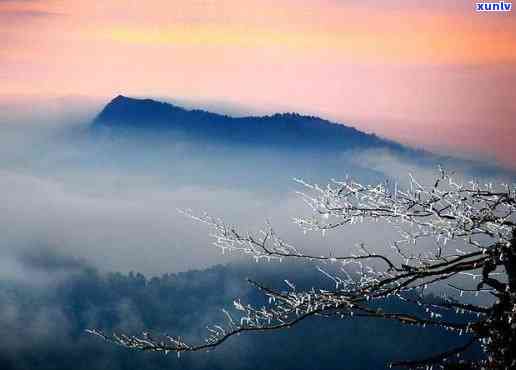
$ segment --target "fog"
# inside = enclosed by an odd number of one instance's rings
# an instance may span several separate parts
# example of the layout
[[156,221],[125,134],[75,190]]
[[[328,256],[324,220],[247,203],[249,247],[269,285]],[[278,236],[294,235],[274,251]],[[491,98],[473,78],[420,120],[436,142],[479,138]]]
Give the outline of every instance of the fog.
[[[47,249],[63,255],[79,258],[104,271],[137,271],[152,275],[197,269],[242,258],[236,255],[223,255],[211,245],[210,230],[180,213],[177,209],[191,209],[195,212],[207,212],[247,231],[257,231],[268,221],[283,238],[314,253],[351,252],[356,243],[363,241],[377,249],[386,248],[398,235],[387,225],[376,225],[372,234],[369,225],[353,226],[323,238],[316,234],[303,235],[292,222],[292,218],[309,212],[295,191],[304,190],[293,181],[293,176],[320,183],[349,175],[365,182],[377,182],[389,176],[405,184],[409,172],[423,182],[430,183],[437,172],[437,163],[419,162],[385,150],[353,151],[339,153],[336,160],[329,161],[269,150],[196,147],[196,143],[158,138],[92,137],[87,132],[88,120],[95,116],[98,107],[90,102],[74,112],[69,108],[43,114],[41,108],[2,117],[0,144],[0,222],[3,232],[0,241],[2,276],[25,280],[32,275],[24,270],[17,261],[20,257],[33,250]],[[467,179],[467,163],[457,161],[457,177]],[[21,112],[15,107],[11,112]]]
[[[166,360],[145,355],[123,354],[82,335],[85,327],[117,328],[132,332],[149,327],[159,331],[172,327],[185,337],[200,338],[204,325],[219,321],[219,308],[228,305],[234,297],[251,294],[243,278],[250,275],[281,282],[286,278],[304,282],[324,279],[312,265],[294,266],[284,263],[254,263],[252,259],[238,254],[224,254],[213,246],[209,227],[184,215],[179,210],[190,209],[195,213],[206,212],[246,231],[258,232],[268,221],[283,239],[311,254],[355,254],[357,244],[363,242],[379,253],[392,253],[389,244],[400,237],[392,227],[383,223],[355,225],[322,236],[316,233],[304,234],[292,221],[294,217],[311,214],[296,192],[306,190],[294,181],[294,177],[323,184],[332,178],[339,179],[349,175],[363,182],[377,182],[388,178],[406,185],[410,172],[422,183],[431,184],[437,172],[437,161],[415,159],[382,149],[339,152],[330,160],[282,151],[203,146],[176,138],[91,136],[86,127],[99,109],[89,105],[77,110],[55,110],[46,114],[43,107],[26,112],[14,109],[0,121],[0,323],[13,336],[0,341],[0,365],[15,368],[29,368],[40,362],[37,356],[47,356],[41,364],[57,363],[64,368],[69,360],[75,369],[86,358],[95,358],[91,368],[123,368],[126,357],[134,359],[140,368],[169,368]],[[246,339],[235,345],[230,343],[216,356],[203,355],[185,360],[185,368],[214,368],[230,358],[235,369],[244,366],[250,356],[260,356],[259,348],[272,351],[265,341]],[[376,333],[374,343],[336,335],[332,353],[339,353],[343,341],[351,341],[349,359],[357,358],[348,368],[362,368],[364,346],[376,346],[378,353],[385,352],[377,361],[385,361],[394,328],[385,323],[386,331]],[[473,177],[484,181],[514,181],[514,175],[461,161],[449,161],[461,182]],[[161,277],[140,289],[141,275],[125,275],[130,271]],[[314,325],[312,331],[320,330],[319,338],[326,338],[328,331],[339,330],[335,322],[326,326]],[[408,347],[421,338],[414,330],[405,342]],[[297,342],[304,343],[300,331],[288,348],[295,348]],[[203,270],[169,278],[165,274],[190,271]],[[328,351],[325,345],[314,349],[326,358]],[[284,353],[275,354],[288,366]],[[219,268],[210,266],[229,263],[230,267]],[[369,330],[379,330],[380,326],[374,325]],[[168,316],[168,310],[179,310]],[[120,271],[123,275],[109,275]]]

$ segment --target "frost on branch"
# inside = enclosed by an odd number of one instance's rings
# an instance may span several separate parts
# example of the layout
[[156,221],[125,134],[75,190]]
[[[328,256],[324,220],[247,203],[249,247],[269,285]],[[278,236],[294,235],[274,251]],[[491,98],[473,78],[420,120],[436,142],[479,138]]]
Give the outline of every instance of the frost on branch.
[[[374,317],[422,327],[433,326],[465,336],[466,344],[418,361],[400,361],[391,365],[417,368],[463,361],[460,354],[478,342],[485,351],[485,359],[468,365],[475,367],[515,368],[516,360],[513,348],[516,348],[516,284],[515,217],[516,205],[514,185],[499,184],[459,183],[447,171],[441,170],[439,176],[430,184],[422,184],[410,175],[407,189],[394,184],[365,185],[352,180],[334,181],[324,187],[296,180],[305,190],[298,193],[312,212],[312,216],[293,220],[304,232],[318,231],[323,233],[345,228],[350,224],[377,222],[388,223],[399,232],[399,239],[391,244],[391,253],[379,253],[361,243],[353,253],[323,256],[308,254],[281,238],[270,225],[257,233],[243,233],[236,227],[206,214],[199,215],[183,211],[188,216],[210,226],[214,243],[223,253],[231,251],[243,253],[259,261],[297,259],[313,263],[320,272],[334,284],[331,290],[318,289],[298,290],[294,280],[285,280],[285,290],[272,289],[254,281],[248,281],[266,296],[268,304],[255,307],[235,299],[232,310],[223,310],[225,323],[207,328],[207,337],[201,343],[188,343],[179,337],[165,335],[154,337],[147,333],[137,336],[118,334],[107,335],[97,329],[89,332],[111,342],[137,350],[179,353],[206,350],[218,346],[232,336],[249,331],[263,331],[287,328],[313,315],[345,318]],[[391,312],[381,304],[388,298],[398,299],[423,309],[420,315]],[[428,300],[427,289],[442,292],[438,299]]]

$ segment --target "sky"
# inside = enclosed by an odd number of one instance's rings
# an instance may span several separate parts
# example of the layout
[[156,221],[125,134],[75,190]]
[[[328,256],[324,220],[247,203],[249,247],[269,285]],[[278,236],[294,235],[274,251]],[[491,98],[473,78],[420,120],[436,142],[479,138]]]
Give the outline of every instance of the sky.
[[268,113],[278,111],[293,111],[318,115],[415,146],[454,153],[465,153],[476,158],[497,160],[514,169],[516,125],[516,22],[514,13],[475,13],[474,1],[328,0],[149,0],[0,0],[0,102],[47,97],[81,96],[106,100],[118,94],[156,97],[238,107],[242,113]]

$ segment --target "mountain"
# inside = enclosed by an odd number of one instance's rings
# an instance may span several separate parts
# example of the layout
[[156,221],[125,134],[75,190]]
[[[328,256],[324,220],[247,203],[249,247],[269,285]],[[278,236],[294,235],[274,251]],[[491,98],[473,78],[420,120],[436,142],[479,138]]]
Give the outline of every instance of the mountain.
[[[35,256],[26,256],[20,259],[24,266],[34,266],[35,270],[52,280],[52,288],[42,289],[36,285],[0,279],[0,294],[6,307],[0,316],[0,323],[6,332],[16,334],[14,339],[0,341],[0,370],[102,370],[106,369],[171,370],[178,369],[201,370],[269,370],[342,369],[344,360],[346,370],[383,369],[388,361],[409,358],[424,358],[438,351],[460,345],[461,341],[454,333],[443,332],[436,328],[402,327],[394,322],[372,318],[345,320],[318,317],[304,321],[287,331],[272,331],[258,335],[242,335],[225,343],[215,351],[183,354],[179,360],[174,357],[139,351],[130,351],[85,334],[86,329],[96,327],[106,330],[137,334],[146,329],[156,334],[165,333],[181,335],[196,344],[207,334],[206,325],[223,322],[224,318],[221,308],[228,308],[237,295],[246,303],[261,305],[266,304],[266,298],[245,281],[249,278],[282,290],[285,276],[295,276],[298,288],[308,288],[316,284],[322,288],[331,289],[330,280],[324,278],[312,265],[283,262],[281,268],[273,263],[220,265],[201,270],[147,277],[140,273],[100,272],[89,264],[69,257],[38,252]],[[382,303],[384,308],[397,312],[409,312],[410,306],[394,301]],[[422,308],[412,308],[414,314],[422,314]],[[477,347],[475,352],[468,355],[481,355]]]
[[127,150],[123,153],[119,147],[112,147],[116,156],[141,162],[146,155],[150,155],[146,164],[157,163],[155,155],[170,159],[172,154],[163,152],[163,147],[172,147],[179,142],[190,148],[189,152],[183,150],[182,157],[197,158],[203,163],[198,172],[207,173],[215,172],[221,176],[234,173],[234,167],[246,166],[246,178],[250,178],[250,173],[263,174],[257,169],[262,168],[265,173],[272,171],[284,174],[281,178],[296,175],[311,178],[329,178],[344,173],[356,174],[365,171],[370,173],[369,179],[376,178],[375,172],[355,160],[349,155],[351,150],[362,151],[372,149],[388,150],[390,155],[413,165],[424,166],[435,170],[439,164],[451,169],[461,169],[475,176],[503,176],[511,180],[516,178],[514,172],[505,170],[497,165],[439,155],[422,150],[411,148],[375,135],[362,132],[354,128],[317,117],[290,113],[286,113],[263,116],[233,117],[197,109],[190,110],[179,106],[150,99],[137,99],[119,95],[108,103],[89,126],[94,136],[107,134],[111,138],[137,139],[122,142]]
[[355,128],[332,122],[313,116],[307,116],[294,113],[286,113],[267,116],[232,117],[201,110],[188,110],[178,106],[149,99],[136,99],[119,95],[106,105],[94,121],[92,126],[94,131],[119,131],[162,135],[168,133],[173,133],[191,138],[234,145],[256,146],[271,146],[294,150],[301,150],[312,149],[319,151],[330,152],[337,150],[345,150],[356,147],[365,148],[388,147],[392,149],[402,149],[402,145],[356,130]]

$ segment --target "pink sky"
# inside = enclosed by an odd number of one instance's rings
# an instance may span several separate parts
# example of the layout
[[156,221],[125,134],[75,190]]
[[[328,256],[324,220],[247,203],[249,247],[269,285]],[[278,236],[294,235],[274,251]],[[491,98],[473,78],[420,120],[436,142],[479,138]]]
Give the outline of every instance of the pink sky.
[[319,115],[410,144],[440,150],[465,152],[484,158],[494,158],[514,168],[516,129],[516,25],[514,11],[507,14],[479,14],[474,11],[474,1],[291,0],[72,0],[0,0],[0,82],[3,96],[82,95],[107,99],[117,94],[219,102],[247,107],[252,112],[296,111]]

